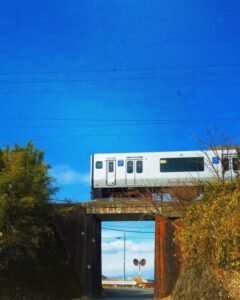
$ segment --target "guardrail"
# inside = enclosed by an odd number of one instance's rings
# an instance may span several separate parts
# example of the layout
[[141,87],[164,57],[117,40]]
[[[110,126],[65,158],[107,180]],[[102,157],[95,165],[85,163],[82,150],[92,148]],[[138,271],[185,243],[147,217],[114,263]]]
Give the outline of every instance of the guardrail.
[[116,286],[114,287],[121,286],[137,286],[137,285],[136,281],[132,280],[133,281],[129,281],[113,280],[102,280],[102,285],[109,286]]
[[112,286],[116,287],[125,286],[137,287],[148,288],[154,288],[155,284],[154,282],[150,282],[130,280],[123,281],[121,280],[102,280],[102,285],[105,286]]

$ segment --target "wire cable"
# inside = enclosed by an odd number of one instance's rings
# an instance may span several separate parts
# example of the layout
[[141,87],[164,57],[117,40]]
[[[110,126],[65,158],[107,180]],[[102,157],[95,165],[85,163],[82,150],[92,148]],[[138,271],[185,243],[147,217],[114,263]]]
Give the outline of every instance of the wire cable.
[[11,84],[25,84],[32,83],[36,84],[47,83],[57,83],[78,82],[88,82],[109,81],[118,81],[139,80],[144,80],[165,79],[177,78],[192,77],[205,77],[226,76],[234,76],[239,77],[240,73],[236,72],[231,72],[233,73],[227,72],[229,73],[208,73],[190,74],[172,75],[168,76],[164,75],[156,76],[146,76],[132,77],[106,78],[84,79],[68,79],[50,80],[46,79],[38,80],[7,80],[0,81],[1,86],[2,85],[7,84],[13,85]]
[[41,74],[61,74],[82,73],[88,73],[109,72],[119,72],[140,71],[144,71],[165,70],[169,70],[190,69],[199,68],[204,69],[204,68],[235,67],[240,67],[240,64],[236,63],[230,64],[232,63],[228,64],[214,64],[198,65],[168,66],[159,66],[155,67],[147,66],[148,67],[135,66],[123,68],[119,67],[115,67],[92,69],[70,70],[64,70],[55,71],[57,70],[43,71],[30,71],[8,72],[3,72],[5,71],[0,72],[0,75],[20,75]]
[[[50,121],[68,121],[89,122],[110,122],[108,123],[118,122],[117,126],[118,125],[125,124],[128,122],[127,125],[134,123],[139,124],[143,124],[148,123],[146,124],[159,123],[167,124],[176,123],[192,123],[201,122],[222,121],[236,121],[240,120],[240,118],[238,117],[218,117],[220,118],[212,117],[207,118],[181,119],[124,119],[93,119],[71,118],[51,118],[33,117],[21,116],[23,117],[15,116],[0,116],[1,119],[14,120],[29,120]],[[114,124],[101,124],[97,123],[99,124],[85,124],[84,126],[103,126],[116,125]],[[45,125],[48,126],[59,126],[59,125]],[[71,127],[74,126],[81,126],[83,125],[71,125]],[[60,127],[62,127],[62,125],[60,125]]]
[[112,228],[102,227],[102,229],[113,231],[126,232],[141,233],[145,233],[143,234],[147,233],[145,234],[149,233],[153,234],[156,232],[151,232],[137,231],[128,230],[116,229]]

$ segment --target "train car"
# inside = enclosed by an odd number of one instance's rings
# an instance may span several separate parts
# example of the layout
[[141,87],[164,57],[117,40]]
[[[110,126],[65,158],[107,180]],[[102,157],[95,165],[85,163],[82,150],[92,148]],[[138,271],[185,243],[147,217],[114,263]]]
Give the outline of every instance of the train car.
[[198,180],[209,180],[218,174],[221,177],[223,173],[225,178],[234,177],[240,170],[239,155],[235,149],[226,151],[222,150],[192,151],[162,152],[123,153],[115,153],[95,154],[91,155],[91,199],[127,196],[136,192],[140,188],[148,188],[155,191],[159,188],[181,185],[191,185]]

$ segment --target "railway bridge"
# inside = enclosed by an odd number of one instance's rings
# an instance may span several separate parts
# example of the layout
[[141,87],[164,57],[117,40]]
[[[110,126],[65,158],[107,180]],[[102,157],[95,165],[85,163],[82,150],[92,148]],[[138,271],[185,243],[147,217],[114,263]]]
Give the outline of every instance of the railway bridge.
[[178,246],[174,241],[174,233],[178,226],[179,220],[184,214],[185,206],[176,201],[165,202],[157,201],[145,201],[133,199],[114,199],[114,201],[102,200],[91,202],[76,204],[68,204],[69,208],[67,215],[59,215],[59,227],[63,238],[70,263],[75,276],[85,295],[92,297],[100,295],[101,291],[101,226],[101,221],[128,221],[151,220],[155,220],[155,286],[154,295],[156,299],[162,299],[170,295],[178,276],[179,270],[179,251]]

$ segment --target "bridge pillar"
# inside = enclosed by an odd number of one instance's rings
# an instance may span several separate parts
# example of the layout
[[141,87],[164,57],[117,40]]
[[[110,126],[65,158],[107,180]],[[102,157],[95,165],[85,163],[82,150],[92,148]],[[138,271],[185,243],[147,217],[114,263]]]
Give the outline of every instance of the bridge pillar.
[[156,216],[155,219],[155,282],[154,299],[162,299],[170,295],[173,289],[179,274],[179,254],[178,247],[174,241],[174,234],[176,227],[174,221],[171,221],[165,217],[161,216]]

